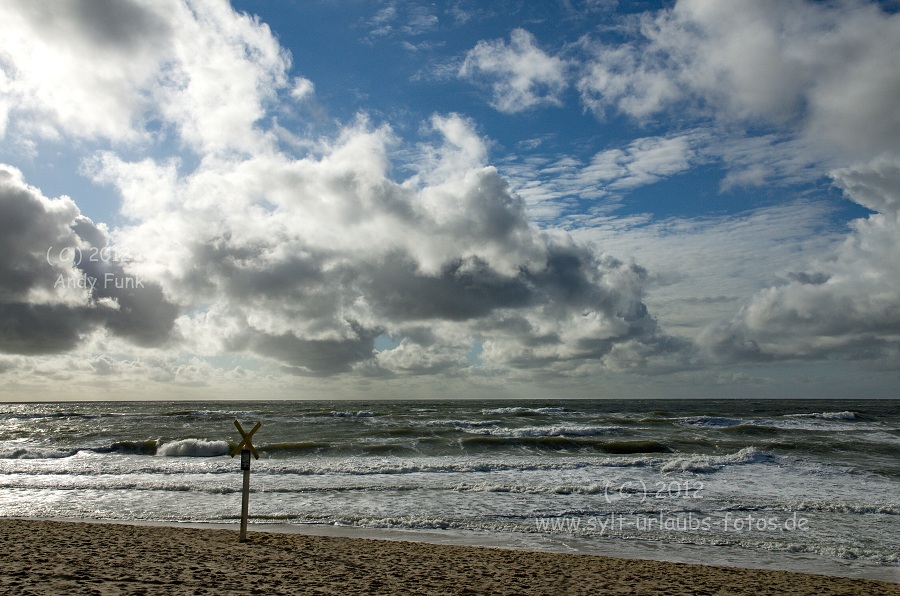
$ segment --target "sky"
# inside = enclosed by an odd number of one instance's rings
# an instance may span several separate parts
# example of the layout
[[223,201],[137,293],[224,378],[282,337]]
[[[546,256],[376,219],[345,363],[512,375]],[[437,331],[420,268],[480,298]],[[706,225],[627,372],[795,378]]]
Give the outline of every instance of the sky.
[[5,0],[0,6],[0,400],[173,399],[608,398],[699,397],[736,398],[897,397],[900,375],[900,8],[896,2],[769,0],[630,2],[607,0],[512,1],[290,0]]

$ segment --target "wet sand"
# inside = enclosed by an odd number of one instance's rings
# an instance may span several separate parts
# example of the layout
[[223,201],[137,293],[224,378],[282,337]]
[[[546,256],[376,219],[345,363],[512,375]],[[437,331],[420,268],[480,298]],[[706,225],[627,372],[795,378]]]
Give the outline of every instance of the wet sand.
[[780,571],[747,569],[492,548],[251,531],[248,542],[239,543],[237,531],[160,526],[1,519],[0,538],[4,559],[0,568],[0,593],[9,594],[348,594],[371,593],[394,594],[720,594],[837,594],[900,595],[900,584]]

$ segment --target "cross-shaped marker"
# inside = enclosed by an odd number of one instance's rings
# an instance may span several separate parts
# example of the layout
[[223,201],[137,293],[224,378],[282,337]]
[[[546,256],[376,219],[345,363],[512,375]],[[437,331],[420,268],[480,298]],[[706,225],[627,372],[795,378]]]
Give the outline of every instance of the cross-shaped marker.
[[235,419],[234,423],[242,437],[241,442],[231,450],[230,454],[232,458],[239,453],[244,446],[251,451],[255,459],[259,459],[259,455],[252,443],[251,439],[253,435],[261,426],[261,422],[257,422],[255,426],[248,432],[250,433],[245,432],[239,422]]

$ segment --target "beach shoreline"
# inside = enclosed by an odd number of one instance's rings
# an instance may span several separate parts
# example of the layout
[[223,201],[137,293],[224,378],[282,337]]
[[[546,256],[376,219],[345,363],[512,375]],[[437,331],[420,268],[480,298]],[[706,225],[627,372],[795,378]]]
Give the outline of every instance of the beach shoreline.
[[323,593],[547,593],[688,593],[900,594],[900,584],[870,580],[783,571],[725,567],[503,548],[274,531],[265,525],[254,525],[246,543],[239,543],[237,530],[154,523],[110,522],[99,520],[66,521],[4,518],[0,520],[0,535],[7,555],[0,573],[0,587],[6,593],[70,593],[131,594],[136,593],[215,594],[255,591],[270,594],[287,594],[305,590]]
[[[325,537],[409,542],[430,544],[503,549],[606,557],[674,563],[709,565],[766,571],[783,571],[807,574],[872,580],[900,584],[900,566],[879,565],[868,561],[836,559],[810,553],[797,553],[777,551],[763,551],[735,546],[659,542],[655,541],[612,539],[605,543],[585,540],[570,534],[544,534],[539,543],[533,535],[525,536],[513,533],[502,534],[449,529],[431,530],[414,530],[394,528],[372,528],[332,524],[255,522],[251,519],[248,532],[265,532]],[[15,518],[27,520],[173,527],[178,528],[211,529],[238,531],[240,523],[97,519],[54,517],[38,518]]]

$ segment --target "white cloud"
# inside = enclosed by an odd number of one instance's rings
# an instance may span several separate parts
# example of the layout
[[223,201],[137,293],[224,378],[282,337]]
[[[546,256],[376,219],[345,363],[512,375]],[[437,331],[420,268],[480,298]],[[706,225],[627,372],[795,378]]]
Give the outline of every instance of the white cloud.
[[172,34],[170,21],[166,18],[167,7],[160,3],[117,2],[104,5],[81,1],[67,2],[59,5],[14,0],[0,5],[0,17],[6,31],[0,44],[0,79],[11,126],[23,129],[23,133],[51,137],[68,134],[91,138],[106,138],[114,140],[134,140],[142,134],[139,128],[143,112],[150,107],[149,97],[135,91],[147,88],[155,78],[161,65],[167,56],[167,40]]
[[667,138],[644,138],[635,140],[624,150],[615,149],[601,152],[595,155],[590,164],[578,174],[579,181],[587,184],[604,183],[612,190],[632,189],[659,181],[663,178],[687,170],[693,155],[689,139],[686,135]]
[[679,90],[671,75],[662,68],[654,68],[641,63],[642,55],[638,49],[627,45],[612,48],[596,44],[590,48],[594,58],[583,66],[585,73],[580,77],[577,86],[582,96],[582,100],[595,114],[599,119],[605,117],[606,106],[613,105],[626,114],[639,118],[644,118],[660,110],[670,102],[679,97]]
[[[513,368],[576,368],[601,358],[622,341],[641,343],[653,355],[671,349],[641,301],[643,276],[641,268],[597,255],[561,236],[545,236],[529,224],[523,204],[493,167],[486,166],[487,148],[470,121],[453,115],[432,117],[431,126],[438,140],[420,145],[417,174],[400,183],[389,178],[388,147],[398,142],[388,127],[373,128],[365,119],[345,128],[335,140],[322,140],[315,155],[297,159],[277,152],[249,157],[207,158],[193,171],[180,174],[176,163],[127,162],[111,153],[98,154],[90,166],[95,180],[115,185],[134,224],[116,231],[117,243],[143,258],[132,267],[161,284],[186,312],[201,310],[179,325],[222,351],[253,354],[283,363],[292,374],[327,375],[355,371],[365,374],[421,374],[464,370],[474,338],[485,339],[484,363],[498,372]],[[400,346],[374,354],[374,339],[383,333],[400,339]],[[647,163],[669,163],[648,156]]]
[[501,112],[512,113],[519,112],[544,104],[561,105],[560,95],[567,86],[565,73],[566,65],[562,59],[547,54],[536,45],[534,35],[523,29],[516,29],[511,32],[509,45],[502,40],[488,41],[479,41],[473,49],[469,51],[459,70],[459,76],[488,84],[492,89],[491,105]]
[[786,187],[797,184],[806,184],[820,180],[823,175],[823,161],[827,164],[827,150],[809,140],[782,134],[752,135],[731,135],[725,138],[717,138],[714,131],[709,131],[706,144],[698,148],[698,152],[709,162],[721,161],[728,171],[720,184],[722,190],[727,191],[737,187]]
[[298,101],[303,101],[309,99],[315,92],[315,87],[312,81],[304,77],[295,77],[292,90],[291,91],[291,96]]
[[[708,355],[728,361],[836,357],[891,360],[898,352],[900,235],[897,228],[898,155],[900,86],[900,15],[884,13],[876,2],[813,3],[800,0],[726,3],[709,0],[684,0],[667,9],[640,16],[638,29],[624,31],[628,42],[611,44],[585,38],[580,45],[589,51],[578,84],[584,102],[601,117],[612,109],[647,123],[653,117],[712,122],[696,153],[704,159],[721,159],[730,170],[721,187],[810,182],[828,172],[852,200],[878,213],[853,222],[843,243],[827,242],[809,258],[781,271],[783,282],[752,276],[766,288],[748,300],[731,322],[710,325],[699,338]],[[615,159],[597,162],[595,169],[601,178],[615,174]],[[691,278],[706,279],[702,264],[690,271]],[[672,312],[664,304],[647,299],[660,312]],[[733,302],[741,293],[725,292],[722,296]],[[689,246],[700,237],[680,238]],[[642,254],[645,263],[654,263],[653,255]],[[803,237],[815,240],[813,228]]]
[[407,35],[421,35],[436,27],[439,21],[438,17],[431,13],[428,8],[421,6],[414,6],[409,9],[410,14],[407,23],[400,30]]
[[578,83],[584,102],[601,115],[610,107],[643,120],[676,105],[689,106],[720,121],[793,127],[812,141],[827,143],[834,156],[872,157],[895,146],[900,130],[900,118],[895,107],[900,90],[900,74],[895,57],[900,53],[900,15],[884,14],[876,3],[850,2],[825,4],[791,0],[726,3],[709,0],[682,0],[672,8],[642,16],[639,38],[617,45],[583,41],[591,54]]
[[900,219],[900,162],[889,155],[884,155],[866,164],[860,164],[835,170],[830,174],[836,185],[842,189],[856,202],[880,214],[889,221]]
[[0,9],[0,20],[7,24],[8,33],[0,43],[0,68],[4,73],[0,89],[6,98],[8,129],[29,136],[56,138],[64,135],[133,143],[150,136],[145,125],[156,118],[174,126],[180,140],[202,151],[260,151],[269,143],[254,127],[278,89],[287,85],[285,73],[290,61],[267,27],[249,16],[236,14],[226,3],[212,0],[150,2],[142,0],[102,3],[79,0],[57,6],[24,1],[6,2]]
[[852,222],[852,231],[840,245],[793,276],[787,285],[774,286],[758,292],[730,323],[711,326],[701,338],[701,344],[713,354],[724,359],[820,358],[830,356],[864,360],[877,359],[896,361],[900,339],[900,194],[900,166],[895,158],[881,158],[870,163],[836,170],[832,174],[836,184],[845,190],[850,198],[880,213]]
[[579,201],[593,199],[598,201],[596,209],[608,211],[616,208],[620,197],[627,191],[658,182],[666,178],[688,170],[697,159],[699,146],[706,142],[706,135],[701,132],[667,137],[645,137],[636,139],[621,149],[608,149],[596,153],[587,164],[568,156],[560,156],[557,160],[537,162],[532,159],[523,163],[513,155],[502,168],[516,192],[527,202],[530,217],[549,226],[558,225],[557,220],[573,211],[583,212]]
[[573,236],[611,253],[631,255],[647,269],[649,278],[646,290],[646,303],[668,333],[696,338],[711,321],[730,319],[745,301],[762,287],[783,283],[797,272],[815,270],[815,260],[822,255],[830,254],[842,241],[844,229],[836,227],[823,227],[831,207],[810,201],[796,201],[788,204],[762,208],[744,213],[692,219],[680,217],[652,220],[646,217],[625,218],[602,215],[582,220],[579,227],[572,230]]
[[[865,159],[895,145],[899,130],[897,111],[887,107],[900,101],[900,69],[896,66],[898,17],[881,13],[876,5],[850,2],[836,5],[799,2],[759,2],[731,4],[698,0],[688,0],[666,10],[644,15],[630,42],[610,45],[583,40],[590,53],[578,84],[584,101],[601,117],[611,108],[646,122],[652,116],[685,118],[715,119],[715,128],[710,127],[692,139],[700,161],[721,160],[729,171],[721,185],[725,191],[736,186],[784,185],[814,181],[849,157]],[[727,291],[728,301],[719,303],[716,310],[721,316],[741,295]],[[644,263],[657,271],[656,260],[638,247],[634,248]],[[671,311],[650,295],[649,301],[659,313]],[[755,136],[746,129],[760,128],[782,132]],[[702,266],[689,275],[705,280]],[[723,244],[714,254],[729,254],[728,246]],[[697,238],[678,237],[680,241],[692,245]],[[765,282],[765,278],[753,276],[754,283]],[[806,233],[817,234],[813,227],[806,226]],[[752,283],[741,290],[753,293]],[[823,255],[834,247],[823,246]],[[681,254],[676,245],[672,254]]]
[[371,27],[370,34],[376,36],[387,35],[393,30],[390,24],[397,16],[397,9],[395,3],[389,3],[378,11],[367,23]]
[[182,139],[194,147],[205,152],[228,151],[258,152],[266,150],[271,140],[254,126],[265,115],[267,104],[274,100],[277,90],[287,85],[286,70],[290,64],[290,58],[281,48],[267,26],[246,15],[237,15],[226,3],[211,1],[191,3],[190,8],[180,5],[173,27],[176,31],[171,41],[173,56],[160,74],[159,84],[154,90],[163,118],[177,125]]
[[370,18],[365,23],[369,30],[369,35],[374,38],[389,37],[397,35],[418,36],[434,29],[438,24],[439,20],[437,16],[433,14],[433,6],[425,6],[413,3],[399,3],[392,1],[386,3]]

